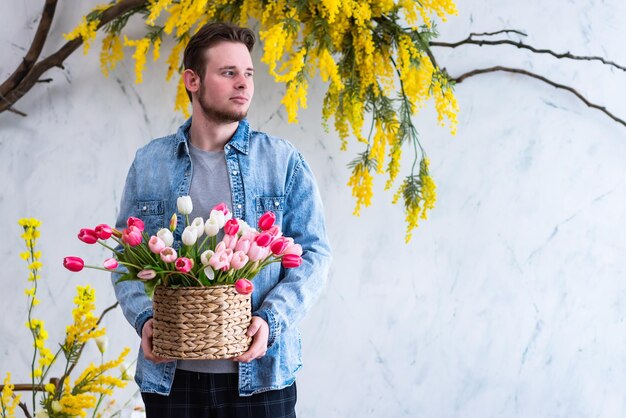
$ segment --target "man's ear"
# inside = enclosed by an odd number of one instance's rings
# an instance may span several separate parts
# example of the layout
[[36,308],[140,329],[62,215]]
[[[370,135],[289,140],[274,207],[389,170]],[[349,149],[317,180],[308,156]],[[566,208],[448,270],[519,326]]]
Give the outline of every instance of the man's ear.
[[196,93],[200,87],[200,78],[194,71],[190,69],[185,69],[182,75],[184,83],[187,90],[192,93]]

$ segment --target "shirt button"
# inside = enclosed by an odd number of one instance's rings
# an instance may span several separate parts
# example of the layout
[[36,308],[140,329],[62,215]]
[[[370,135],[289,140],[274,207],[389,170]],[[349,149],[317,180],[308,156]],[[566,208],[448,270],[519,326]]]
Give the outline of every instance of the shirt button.
[[229,150],[230,148],[229,144],[228,146],[227,144],[225,147],[226,150]]
[[275,206],[279,206],[279,202],[277,201],[275,201],[274,204]]
[[232,172],[233,175],[237,175],[238,173],[236,170]]
[[143,206],[142,210],[145,211],[147,210],[147,206]]
[[239,203],[237,206],[238,209],[241,209],[242,207],[241,203],[240,205]]

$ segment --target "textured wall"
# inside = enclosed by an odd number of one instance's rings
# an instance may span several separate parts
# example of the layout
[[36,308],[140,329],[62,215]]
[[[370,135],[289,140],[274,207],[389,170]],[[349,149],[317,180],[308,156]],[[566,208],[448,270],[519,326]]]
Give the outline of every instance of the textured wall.
[[[254,127],[290,139],[311,163],[322,189],[336,258],[327,290],[302,326],[305,365],[299,376],[299,410],[302,417],[615,417],[625,415],[625,297],[626,196],[626,129],[567,93],[527,78],[500,73],[473,78],[456,87],[462,113],[457,137],[436,126],[434,112],[427,107],[416,120],[438,185],[438,204],[407,246],[403,242],[404,226],[402,208],[390,204],[391,195],[382,191],[383,179],[377,179],[375,204],[354,219],[345,165],[362,146],[352,143],[347,154],[339,152],[339,139],[321,128],[320,109],[324,85],[313,82],[308,110],[301,112],[299,125],[289,125],[279,104],[283,89],[270,80],[256,54],[258,70],[256,100],[249,118]],[[164,84],[164,65],[148,70],[141,85],[133,84],[133,63],[127,59],[108,79],[101,76],[96,47],[88,57],[79,52],[69,58],[64,69],[47,73],[55,81],[35,87],[16,107],[29,114],[24,118],[6,112],[0,116],[0,174],[4,184],[0,199],[0,253],[5,261],[0,296],[0,372],[25,377],[30,363],[23,291],[27,284],[16,220],[24,215],[42,218],[43,275],[38,316],[46,319],[52,342],[60,340],[70,315],[75,285],[91,282],[97,289],[100,309],[115,300],[105,273],[69,274],[61,268],[61,257],[76,253],[98,261],[105,252],[82,245],[73,237],[80,227],[114,220],[126,172],[136,149],[153,137],[172,132],[183,119],[173,111],[174,84]],[[622,1],[487,1],[459,2],[460,14],[440,26],[442,40],[457,41],[471,32],[488,32],[506,28],[524,30],[528,44],[584,55],[599,55],[626,65],[623,20],[626,8]],[[436,49],[438,60],[452,75],[497,64],[520,66],[576,87],[589,98],[626,119],[626,73],[594,62],[558,60],[509,47],[467,46],[454,50]],[[30,42],[42,2],[0,1],[0,79],[4,79],[19,62]],[[60,2],[45,54],[55,51],[89,5],[79,2]],[[139,342],[119,311],[106,318],[113,352]]]

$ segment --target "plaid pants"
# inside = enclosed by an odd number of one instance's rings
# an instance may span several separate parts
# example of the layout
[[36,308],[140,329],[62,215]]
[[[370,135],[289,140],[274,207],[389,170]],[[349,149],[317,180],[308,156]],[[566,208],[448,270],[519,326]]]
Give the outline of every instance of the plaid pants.
[[295,407],[297,397],[296,383],[284,389],[265,392],[246,397],[238,396],[238,374],[206,374],[177,369],[170,395],[166,396],[152,393],[141,393],[145,405],[147,418],[296,418]]

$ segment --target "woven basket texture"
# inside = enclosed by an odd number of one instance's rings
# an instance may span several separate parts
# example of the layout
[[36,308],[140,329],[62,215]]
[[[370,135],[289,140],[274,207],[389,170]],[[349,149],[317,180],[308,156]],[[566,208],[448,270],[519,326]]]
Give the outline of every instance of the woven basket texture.
[[160,285],[156,288],[153,299],[154,312],[153,331],[153,354],[163,358],[186,359],[229,359],[244,353],[249,347],[251,339],[245,335],[251,319],[251,308],[250,295],[242,295],[236,292],[234,286],[223,286],[168,288]]

